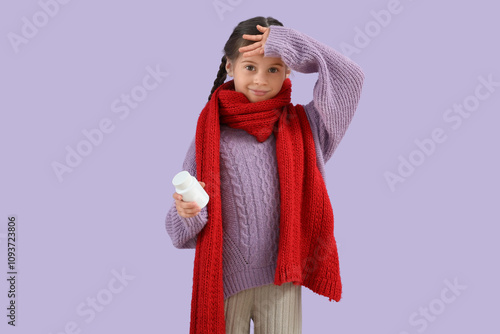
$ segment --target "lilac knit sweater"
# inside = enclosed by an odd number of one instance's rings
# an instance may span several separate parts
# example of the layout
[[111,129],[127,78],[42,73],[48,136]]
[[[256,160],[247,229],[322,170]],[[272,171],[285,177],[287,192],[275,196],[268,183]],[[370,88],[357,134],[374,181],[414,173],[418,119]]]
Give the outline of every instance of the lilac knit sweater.
[[[243,290],[273,283],[277,261],[279,234],[280,194],[276,155],[276,137],[272,133],[266,141],[259,143],[256,138],[243,130],[221,125],[220,152],[220,169],[223,233],[223,277],[224,299]],[[344,55],[306,35],[290,28],[278,26],[271,26],[270,33],[265,45],[265,56],[280,57],[292,70],[303,73],[319,72],[313,93],[313,100],[304,106],[312,131],[315,143],[318,168],[324,178],[324,164],[329,160],[345,133],[352,119],[360,98],[364,75],[360,67]],[[186,218],[179,216],[174,201],[166,217],[166,228],[175,248],[196,248],[197,235],[207,223],[207,206],[196,217]],[[194,137],[183,162],[183,168],[196,177],[195,142]]]

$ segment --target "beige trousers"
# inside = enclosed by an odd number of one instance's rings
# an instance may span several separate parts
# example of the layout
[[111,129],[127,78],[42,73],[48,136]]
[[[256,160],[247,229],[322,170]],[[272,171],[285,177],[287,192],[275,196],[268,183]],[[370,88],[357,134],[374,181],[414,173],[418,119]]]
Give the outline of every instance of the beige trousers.
[[242,291],[224,300],[224,309],[227,334],[250,334],[250,320],[252,319],[254,323],[254,334],[301,334],[302,330],[302,318],[301,285],[294,286],[291,281],[280,286],[273,284],[263,286],[249,289]]

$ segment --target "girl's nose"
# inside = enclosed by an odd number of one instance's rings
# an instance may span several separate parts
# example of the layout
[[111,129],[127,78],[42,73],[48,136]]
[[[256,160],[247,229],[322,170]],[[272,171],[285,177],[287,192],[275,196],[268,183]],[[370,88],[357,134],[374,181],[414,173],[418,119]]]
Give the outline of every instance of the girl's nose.
[[260,84],[265,84],[267,80],[265,73],[259,72],[254,75],[254,83],[257,84],[262,85]]

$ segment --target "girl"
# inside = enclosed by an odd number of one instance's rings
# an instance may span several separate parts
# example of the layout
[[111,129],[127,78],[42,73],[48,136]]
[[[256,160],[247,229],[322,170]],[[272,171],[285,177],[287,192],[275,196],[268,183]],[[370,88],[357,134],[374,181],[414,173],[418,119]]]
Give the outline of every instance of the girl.
[[[196,177],[210,196],[209,204],[201,210],[195,202],[183,202],[181,194],[173,193],[174,202],[166,217],[166,229],[176,248],[196,248],[194,267],[190,333],[249,333],[250,319],[254,320],[255,334],[301,333],[302,322],[301,285],[338,302],[341,297],[341,284],[337,251],[333,230],[333,212],[324,181],[324,165],[331,157],[350,124],[360,98],[364,75],[359,66],[335,50],[296,30],[285,27],[273,17],[255,17],[238,24],[224,47],[224,54],[207,103],[200,114],[195,134],[182,167]],[[313,92],[313,100],[304,106],[290,103],[291,83],[289,76],[292,70],[304,73],[319,72]],[[227,74],[234,79],[225,82]]]

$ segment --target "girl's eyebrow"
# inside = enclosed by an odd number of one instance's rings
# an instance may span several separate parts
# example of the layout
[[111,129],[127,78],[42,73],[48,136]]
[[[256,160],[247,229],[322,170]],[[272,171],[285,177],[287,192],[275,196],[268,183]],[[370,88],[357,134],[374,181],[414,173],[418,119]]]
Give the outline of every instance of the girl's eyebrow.
[[[258,64],[250,60],[243,60],[242,63],[246,62],[254,64]],[[271,66],[277,66],[275,65],[279,66],[283,67],[284,66],[280,63],[275,63],[270,65]]]

